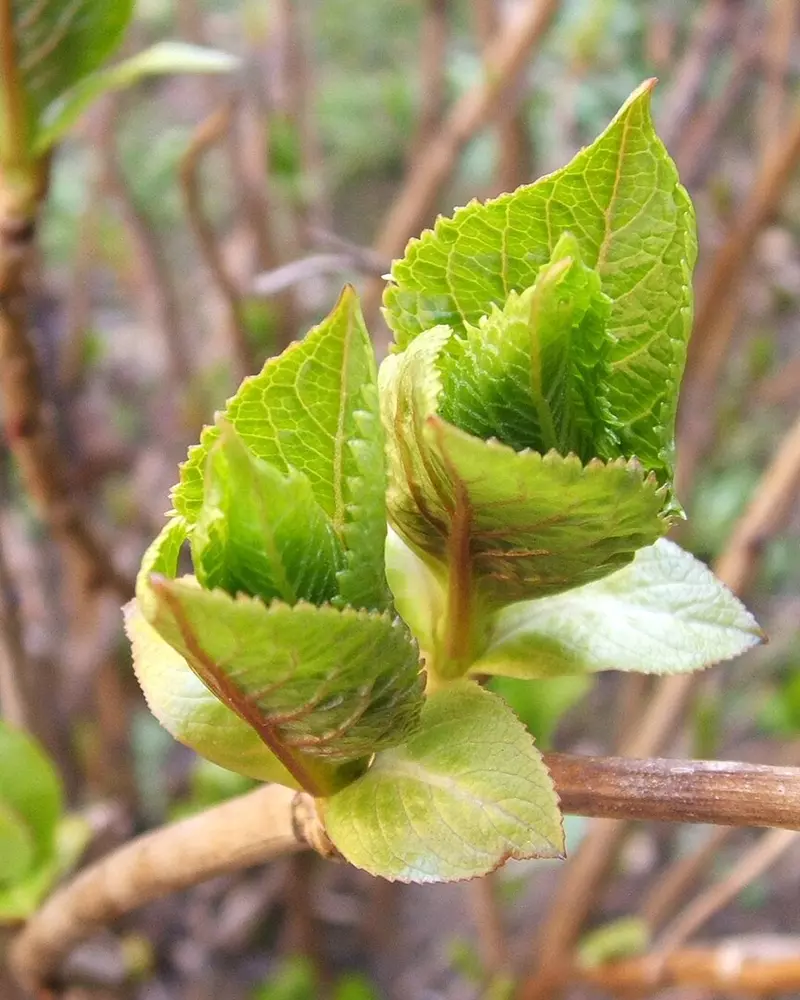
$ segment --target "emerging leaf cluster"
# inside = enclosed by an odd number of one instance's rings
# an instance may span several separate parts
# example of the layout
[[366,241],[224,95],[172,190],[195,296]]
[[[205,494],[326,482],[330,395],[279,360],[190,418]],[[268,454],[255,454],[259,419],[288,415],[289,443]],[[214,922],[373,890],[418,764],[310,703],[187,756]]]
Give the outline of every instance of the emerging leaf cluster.
[[[564,846],[560,812],[550,776],[529,732],[500,697],[471,678],[488,675],[555,685],[541,696],[564,707],[580,695],[590,674],[600,670],[689,671],[738,654],[761,639],[755,620],[702,564],[663,537],[680,511],[672,489],[675,410],[691,321],[695,235],[691,204],[651,123],[648,83],[635,92],[603,134],[561,171],[486,204],[471,203],[413,242],[393,269],[383,302],[396,347],[379,372],[353,289],[348,289],[325,321],[241,386],[182,466],[171,519],[145,557],[127,622],[138,676],[153,711],[173,734],[215,763],[255,778],[281,781],[314,793],[331,839],[346,859],[377,876],[414,881],[451,880],[483,874],[510,858],[559,858]],[[179,576],[182,546],[188,542],[194,575]],[[546,738],[553,724],[538,711],[529,714]]]

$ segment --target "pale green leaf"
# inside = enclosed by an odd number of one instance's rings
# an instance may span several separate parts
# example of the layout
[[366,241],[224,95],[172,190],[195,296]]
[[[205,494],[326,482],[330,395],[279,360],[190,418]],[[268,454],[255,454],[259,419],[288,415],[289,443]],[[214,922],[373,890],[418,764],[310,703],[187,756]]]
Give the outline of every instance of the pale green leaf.
[[27,873],[35,857],[35,847],[29,827],[8,803],[0,798],[0,886],[18,881]]
[[638,463],[619,460],[605,464],[596,459],[583,466],[577,457],[516,451],[496,441],[482,441],[450,425],[436,413],[440,389],[435,360],[451,334],[442,326],[417,337],[403,354],[391,356],[381,368],[383,418],[390,433],[390,482],[387,501],[392,524],[404,541],[419,554],[446,585],[448,600],[447,621],[459,650],[444,650],[446,659],[463,662],[477,654],[484,614],[503,605],[568,589],[599,579],[628,563],[639,548],[650,544],[666,531],[670,522],[661,515],[665,498],[654,477],[645,477]]
[[534,284],[519,295],[513,290],[502,309],[495,304],[477,326],[465,325],[465,338],[451,337],[438,359],[441,376],[440,416],[480,439],[494,437],[518,451],[528,448],[543,453],[552,449],[563,455],[575,452],[581,459],[622,457],[606,398],[613,339],[606,330],[610,301],[601,290],[600,276],[582,263],[576,240],[566,232],[557,244],[551,261],[541,269]]
[[636,457],[663,482],[672,478],[675,406],[692,318],[691,274],[696,254],[694,216],[689,197],[679,183],[677,172],[655,132],[650,115],[650,81],[635,91],[603,134],[561,170],[483,205],[472,203],[410,243],[402,260],[395,262],[384,298],[386,319],[402,349],[423,331],[444,323],[463,337],[467,323],[475,327],[493,304],[502,307],[513,290],[519,294],[531,286],[565,232],[576,238],[584,264],[597,271],[612,303],[608,329],[614,339],[608,397],[613,415],[619,420],[623,454]]
[[460,880],[487,874],[511,858],[557,858],[563,856],[563,831],[556,793],[546,768],[527,731],[500,698],[466,681],[433,693],[426,701],[419,728],[403,745],[378,755],[367,773],[324,803],[323,816],[328,834],[346,860],[370,873],[390,880],[432,882]]
[[133,15],[134,0],[11,0],[16,58],[32,121],[37,122],[49,104],[86,76],[98,69],[117,48]]
[[272,781],[292,787],[299,787],[296,781],[264,743],[254,729],[210,691],[178,652],[171,647],[145,620],[134,601],[125,607],[125,629],[131,643],[134,669],[150,710],[162,725],[173,737],[213,763],[246,776],[264,781]]
[[81,80],[44,109],[34,143],[34,151],[40,154],[55,144],[65,134],[92,103],[104,94],[129,88],[144,78],[161,75],[194,73],[213,74],[230,72],[238,66],[238,59],[226,53],[177,41],[162,41],[109,68],[95,72]]
[[444,618],[446,603],[445,593],[440,579],[413,550],[408,547],[393,529],[389,528],[387,533],[386,552],[386,571],[396,610],[410,628],[422,651],[433,651],[442,639],[439,633]]
[[[185,659],[210,690],[247,721],[296,776],[316,759],[336,763],[358,760],[381,748],[401,742],[416,723],[422,698],[416,646],[401,623],[383,614],[299,603],[291,607],[275,601],[268,607],[260,600],[243,595],[234,598],[224,592],[201,590],[192,577],[171,581],[154,576],[149,593],[139,600],[144,616]],[[298,765],[296,769],[282,754],[286,750]]]
[[632,564],[598,582],[559,595],[516,605],[497,614],[485,652],[472,667],[476,672],[535,678],[615,669],[657,674],[694,671],[738,655],[763,641],[763,632],[741,602],[715,578],[707,567],[666,538],[638,552]]
[[[385,533],[383,435],[378,414],[374,353],[354,290],[346,288],[333,312],[303,340],[268,362],[259,375],[246,379],[223,413],[249,450],[286,476],[292,467],[308,477],[316,501],[329,517],[345,551],[346,568],[339,574],[339,592],[343,603],[383,611],[389,601],[383,565]],[[203,501],[203,475],[208,452],[219,435],[219,427],[207,427],[181,469],[181,480],[172,493],[175,509],[193,525]]]
[[278,598],[292,605],[302,598],[314,604],[327,603],[337,595],[337,573],[343,562],[342,547],[325,512],[316,504],[308,478],[291,467],[285,475],[249,452],[230,424],[224,426],[207,459],[203,505],[191,536],[191,550],[196,576],[206,589],[222,588],[232,594],[243,592],[267,601]]
[[63,792],[58,774],[43,750],[32,737],[0,720],[0,801],[6,809],[11,811],[27,829],[33,849],[31,864],[41,863],[52,853],[55,828],[63,810]]

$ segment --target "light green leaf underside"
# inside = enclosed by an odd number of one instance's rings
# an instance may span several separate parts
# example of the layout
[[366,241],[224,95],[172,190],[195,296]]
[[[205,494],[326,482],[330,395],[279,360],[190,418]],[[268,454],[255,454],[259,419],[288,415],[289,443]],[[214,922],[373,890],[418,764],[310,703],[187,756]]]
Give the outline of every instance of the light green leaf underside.
[[653,477],[646,478],[637,463],[620,460],[607,464],[594,460],[584,466],[576,456],[519,452],[497,442],[480,440],[450,425],[435,414],[438,382],[434,361],[448,338],[447,328],[437,328],[418,337],[403,354],[389,357],[381,370],[383,417],[391,433],[388,508],[393,525],[408,545],[447,574],[457,573],[480,593],[485,606],[496,606],[574,587],[602,577],[628,563],[637,549],[650,544],[667,530],[668,522],[660,515],[664,497]]
[[246,447],[230,425],[225,425],[207,460],[204,502],[191,535],[191,550],[196,576],[206,589],[222,588],[232,595],[241,592],[262,598],[266,603],[277,597],[292,605],[302,598],[314,604],[329,602],[337,595],[336,575],[343,562],[342,548],[327,515],[315,501],[308,478],[291,467],[286,475],[256,457]]
[[33,738],[0,720],[0,802],[26,829],[32,850],[29,865],[41,863],[52,854],[55,829],[63,810],[63,792],[58,774],[43,750]]
[[511,292],[528,289],[566,231],[576,237],[584,263],[600,273],[604,292],[613,300],[608,331],[614,336],[609,405],[623,425],[620,434],[625,455],[636,455],[647,469],[657,470],[661,481],[671,478],[675,406],[692,316],[691,273],[697,253],[693,209],[674,166],[654,130],[649,109],[651,83],[646,83],[633,94],[604,133],[563,169],[483,205],[473,203],[457,211],[452,219],[440,219],[433,230],[410,243],[402,260],[395,262],[384,298],[386,318],[401,349],[425,330],[444,323],[463,335],[467,324],[475,325],[494,303],[501,307]]
[[140,604],[145,617],[219,698],[246,720],[269,746],[277,744],[306,755],[338,762],[354,760],[401,741],[416,723],[422,699],[416,647],[402,624],[386,615],[298,603],[293,608],[276,602],[267,607],[260,600],[242,595],[234,598],[224,592],[201,590],[192,577],[173,580],[153,577],[151,593]]
[[401,746],[378,755],[367,773],[324,803],[323,816],[327,832],[346,860],[375,876],[409,882],[435,882],[461,880],[484,875],[511,858],[556,858],[563,855],[564,843],[560,812],[550,776],[528,732],[500,698],[466,681],[432,694],[426,701],[419,729]]
[[386,573],[393,597],[394,607],[409,627],[423,651],[432,652],[439,643],[438,633],[446,611],[446,596],[441,581],[412,549],[408,547],[396,532],[390,527],[387,534],[386,553]]
[[[344,603],[382,611],[389,603],[382,562],[385,534],[383,440],[378,411],[374,354],[354,290],[346,288],[333,312],[303,340],[267,363],[259,375],[246,379],[223,413],[250,451],[285,475],[292,467],[308,477],[316,500],[330,519],[345,549],[346,566],[339,576],[339,593]],[[209,450],[219,435],[219,427],[207,427],[181,469],[181,479],[171,495],[176,509],[191,525],[196,520],[203,500],[203,471]]]
[[29,869],[35,857],[35,847],[30,830],[23,819],[0,797],[0,886],[14,882],[23,877]]
[[518,451],[528,448],[544,453],[552,449],[564,455],[575,452],[584,462],[594,457],[613,458],[621,456],[605,396],[610,370],[610,352],[613,341],[605,329],[611,301],[603,294],[599,275],[583,264],[575,238],[565,232],[556,246],[552,260],[541,269],[534,284],[519,295],[512,291],[503,308],[494,305],[477,326],[467,325],[464,338],[452,336],[438,358],[442,384],[440,415],[449,422],[481,439],[494,437]]
[[225,73],[236,68],[239,60],[225,53],[176,41],[160,42],[113,66],[93,73],[80,81],[45,109],[36,137],[35,152],[42,153],[61,138],[95,100],[104,94],[125,89],[146,77],[178,73]]
[[134,600],[125,608],[125,627],[132,649],[134,670],[150,710],[166,730],[177,740],[217,765],[258,780],[273,781],[292,787],[300,787],[259,737],[256,731],[214,695],[188,665],[185,659],[166,642],[144,619]]
[[118,46],[133,14],[134,0],[11,0],[17,60],[32,114],[37,119],[49,104],[80,80],[100,67]]
[[596,583],[552,597],[525,603],[501,611],[497,616],[486,651],[472,667],[477,672],[532,678],[610,670],[660,674],[693,671],[736,656],[762,641],[764,636],[753,617],[702,563],[670,541],[663,539],[639,552],[630,565]]

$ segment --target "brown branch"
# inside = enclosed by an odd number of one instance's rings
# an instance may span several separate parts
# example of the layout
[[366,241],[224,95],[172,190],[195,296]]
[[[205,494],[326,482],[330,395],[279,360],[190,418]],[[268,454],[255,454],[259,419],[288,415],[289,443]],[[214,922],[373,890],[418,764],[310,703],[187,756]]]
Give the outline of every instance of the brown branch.
[[55,893],[33,917],[10,949],[10,962],[20,982],[34,990],[52,982],[61,961],[78,942],[133,909],[207,879],[258,864],[306,847],[310,841],[322,848],[313,802],[308,796],[279,785],[269,785],[197,815],[136,838],[77,875],[71,882]]
[[[539,966],[521,989],[521,1000],[558,1000],[569,965],[571,951],[603,882],[612,869],[626,832],[623,821],[595,823],[565,868],[561,880],[534,944],[535,959]],[[800,487],[800,425],[799,421],[785,438],[764,474],[751,502],[739,521],[722,556],[715,565],[715,571],[721,580],[735,592],[741,594],[746,588],[763,551],[764,543],[780,529],[790,511]],[[640,718],[637,730],[620,750],[625,757],[649,757],[660,752],[673,735],[696,682],[693,675],[667,677],[658,682],[649,705]]]
[[229,274],[213,229],[204,212],[200,167],[205,154],[226,135],[231,125],[233,110],[232,102],[227,101],[199,124],[180,163],[180,175],[188,220],[198,242],[203,258],[220,294],[226,313],[226,324],[233,360],[238,378],[243,378],[255,369],[248,338],[240,291]]
[[[76,876],[74,880],[55,893],[29,923],[12,948],[12,964],[21,981],[34,987],[51,981],[61,960],[74,945],[96,930],[139,906],[217,875],[260,863],[309,845],[330,858],[334,852],[319,823],[311,797],[280,786],[269,785],[199,815],[139,837]],[[550,754],[545,756],[566,813],[681,822],[685,821],[740,825],[771,824],[787,828],[800,828],[800,769],[717,762],[665,760],[643,761]]]
[[[384,257],[393,258],[401,254],[409,238],[416,235],[432,218],[439,193],[452,172],[460,154],[466,144],[489,120],[526,68],[534,50],[544,36],[560,4],[558,0],[542,0],[525,6],[523,15],[509,22],[496,40],[486,58],[487,69],[482,79],[457,102],[443,123],[441,129],[409,173],[386,217],[374,244],[376,252]],[[382,282],[373,280],[367,287],[364,298],[364,312],[368,319],[375,314],[382,292]]]
[[732,996],[741,994],[771,997],[793,993],[800,988],[800,957],[774,958],[752,956],[735,942],[714,947],[687,949],[673,954],[661,963],[654,962],[648,955],[593,967],[577,967],[572,971],[576,980],[614,994],[654,995],[653,991],[673,986],[702,988],[712,991],[714,996]]
[[763,93],[761,98],[758,116],[759,139],[762,150],[767,150],[779,135],[784,118],[792,43],[796,37],[798,22],[796,0],[770,0],[767,30],[763,33],[764,51],[763,55],[764,73]]
[[409,149],[408,162],[411,169],[420,157],[424,155],[428,145],[435,137],[440,125],[446,99],[447,67],[447,50],[449,31],[449,0],[424,0],[420,31],[419,82],[420,105],[415,134]]
[[468,886],[473,920],[478,939],[478,944],[484,976],[487,982],[491,982],[495,977],[510,970],[510,954],[504,926],[502,910],[498,896],[498,887],[495,873],[491,873],[481,878],[473,880]]

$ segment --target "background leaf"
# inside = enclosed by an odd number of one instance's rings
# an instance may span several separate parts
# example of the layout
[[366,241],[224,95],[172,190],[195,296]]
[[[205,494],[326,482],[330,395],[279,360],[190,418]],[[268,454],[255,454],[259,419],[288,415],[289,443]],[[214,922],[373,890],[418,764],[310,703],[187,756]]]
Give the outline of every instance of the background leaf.
[[32,119],[38,120],[49,104],[82,79],[97,69],[116,50],[133,15],[134,0],[12,0],[15,43],[19,68]]
[[763,641],[763,633],[748,610],[702,563],[670,541],[663,539],[637,553],[632,564],[596,583],[552,597],[523,603],[498,613],[486,650],[472,668],[477,672],[522,677],[544,677],[615,669],[655,674],[685,672],[706,667],[739,654]]
[[505,303],[511,291],[521,292],[532,285],[540,268],[549,260],[559,238],[567,231],[576,237],[584,262],[600,274],[604,291],[612,300],[609,330],[614,338],[609,398],[613,414],[620,420],[623,454],[638,457],[648,470],[657,470],[661,482],[672,479],[674,423],[678,386],[684,363],[692,311],[691,273],[696,255],[694,213],[688,196],[678,181],[677,171],[655,132],[650,115],[650,81],[635,91],[603,134],[562,169],[483,205],[473,202],[410,243],[402,260],[395,262],[384,298],[386,318],[401,349],[422,332],[444,323],[463,337],[467,324],[474,325],[496,305]]
[[419,729],[401,746],[378,755],[367,773],[324,803],[324,821],[329,835],[346,860],[372,874],[391,880],[422,882],[454,881],[486,874],[511,858],[555,858],[563,855],[563,833],[557,799],[547,770],[527,731],[500,698],[465,681],[427,697]]
[[35,153],[42,153],[56,143],[75,123],[83,112],[98,98],[104,94],[128,88],[144,77],[181,73],[223,73],[232,71],[238,64],[238,59],[225,53],[177,41],[160,42],[109,68],[92,73],[44,108],[35,141]]
[[[353,288],[347,287],[332,313],[302,341],[267,363],[259,375],[246,379],[224,410],[224,419],[232,425],[250,451],[285,475],[292,467],[308,477],[316,500],[328,516],[345,549],[346,566],[339,578],[339,591],[344,603],[383,611],[389,600],[384,571],[385,518],[383,436],[378,410],[374,353]],[[191,449],[172,497],[176,509],[191,525],[197,519],[203,499],[203,472],[208,453],[220,432],[218,427],[208,427],[202,432],[200,444]]]
[[233,598],[221,591],[203,591],[191,577],[173,581],[155,577],[142,610],[149,623],[179,652],[210,689],[255,729],[268,746],[289,748],[290,752],[338,763],[356,760],[401,741],[416,723],[422,699],[417,650],[403,624],[385,615],[301,603],[291,607],[275,602],[267,608],[260,600],[242,595]]
[[32,864],[36,852],[31,832],[25,823],[7,803],[0,799],[0,886],[17,881],[24,876]]

